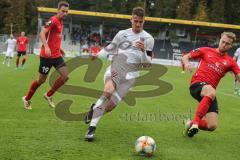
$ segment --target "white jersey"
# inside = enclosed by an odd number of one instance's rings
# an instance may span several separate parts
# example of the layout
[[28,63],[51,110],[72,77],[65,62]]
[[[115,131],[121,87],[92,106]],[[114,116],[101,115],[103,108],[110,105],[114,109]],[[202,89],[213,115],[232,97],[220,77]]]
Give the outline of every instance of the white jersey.
[[240,48],[239,48],[235,51],[234,56],[238,57],[237,58],[237,63],[240,68]]
[[[113,55],[117,54],[118,55],[122,55],[126,56],[128,65],[124,65],[124,63],[120,62],[119,63],[119,68],[123,68],[123,70],[127,70],[127,68],[131,68],[130,64],[134,64],[151,63],[151,58],[146,55],[148,54],[143,52],[137,47],[136,46],[136,42],[141,41],[139,40],[144,41],[144,46],[146,51],[152,51],[154,46],[154,39],[150,34],[143,30],[142,32],[138,33],[134,33],[131,28],[128,29],[119,31],[114,38],[110,44],[99,52],[98,55],[100,56]],[[134,71],[132,72],[128,72],[126,75],[125,79],[130,79],[135,78],[139,76],[139,72],[138,71]],[[107,69],[105,73],[104,79],[111,76],[111,64]]]
[[150,62],[150,58],[138,48],[136,46],[136,42],[142,40],[140,41],[144,41],[144,46],[146,51],[152,51],[154,46],[154,39],[150,34],[143,30],[142,32],[138,33],[134,33],[131,27],[128,29],[119,31],[116,35],[112,41],[113,42],[99,53],[106,51],[109,52],[104,54],[123,54],[127,56],[127,62],[130,63],[148,63]]
[[7,50],[14,50],[16,45],[16,39],[12,39],[10,38],[6,40],[8,41],[4,42],[8,45]]

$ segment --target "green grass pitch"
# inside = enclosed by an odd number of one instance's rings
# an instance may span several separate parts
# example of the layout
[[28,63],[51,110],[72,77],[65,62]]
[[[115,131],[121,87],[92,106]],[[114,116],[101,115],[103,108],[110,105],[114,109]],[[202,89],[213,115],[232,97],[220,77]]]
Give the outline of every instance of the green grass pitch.
[[[169,82],[173,85],[173,90],[165,95],[149,98],[138,98],[136,106],[131,107],[122,101],[113,112],[104,116],[98,125],[96,133],[96,139],[93,143],[86,142],[83,138],[88,127],[81,121],[67,122],[60,119],[56,116],[54,110],[48,107],[42,95],[48,90],[49,86],[48,81],[38,89],[32,100],[33,111],[24,110],[21,98],[25,95],[32,81],[37,78],[38,72],[39,58],[36,56],[28,56],[24,71],[20,69],[15,70],[15,58],[12,62],[11,67],[2,64],[4,56],[0,55],[0,119],[0,160],[102,160],[106,159],[113,160],[142,160],[146,159],[157,160],[198,160],[202,159],[209,160],[239,160],[240,136],[240,97],[233,95],[233,76],[228,73],[218,86],[217,94],[220,111],[219,124],[217,130],[211,133],[202,131],[192,139],[188,138],[182,136],[182,119],[195,112],[197,103],[189,94],[188,88],[191,74],[180,74],[180,68],[174,67],[168,67],[168,72],[159,79]],[[96,101],[96,98],[87,97],[82,95],[70,95],[59,93],[55,93],[54,101],[57,103],[65,99],[74,100],[70,109],[72,113],[78,113],[87,111],[91,103]],[[83,77],[86,70],[86,65],[75,70],[70,74],[68,84],[79,86],[84,86],[101,90],[103,87],[103,74],[108,63],[106,61],[103,68],[96,81],[92,83],[84,82]],[[153,157],[148,158],[139,156],[135,153],[134,146],[136,139],[144,134],[153,137],[157,145],[157,149]],[[144,116],[155,113],[155,118],[145,118]],[[135,116],[140,114],[140,118]]]

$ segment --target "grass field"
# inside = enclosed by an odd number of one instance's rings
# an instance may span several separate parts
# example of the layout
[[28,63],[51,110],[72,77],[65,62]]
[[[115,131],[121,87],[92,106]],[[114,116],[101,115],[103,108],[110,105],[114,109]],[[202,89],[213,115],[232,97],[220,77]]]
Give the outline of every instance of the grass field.
[[[188,86],[191,74],[180,74],[180,68],[172,67],[168,67],[168,71],[161,79],[173,84],[173,90],[166,94],[158,97],[137,99],[137,105],[132,107],[123,102],[111,113],[104,116],[99,123],[96,133],[96,140],[92,143],[86,142],[83,138],[87,129],[86,125],[80,121],[66,122],[57,118],[53,109],[49,108],[42,96],[48,90],[49,86],[48,82],[39,88],[32,99],[32,104],[33,110],[29,111],[24,109],[21,98],[27,91],[31,82],[37,77],[39,60],[37,56],[29,56],[24,70],[15,70],[15,65],[8,67],[2,63],[4,57],[0,54],[0,98],[0,160],[100,160],[108,159],[111,160],[141,160],[145,159],[158,160],[198,160],[202,159],[209,160],[239,160],[240,136],[240,104],[239,106],[240,97],[233,95],[233,77],[229,74],[222,80],[217,91],[217,94],[220,111],[219,125],[216,131],[211,133],[202,131],[195,137],[191,139],[182,136],[182,119],[195,111],[197,103],[189,96]],[[157,150],[153,157],[149,158],[137,156],[134,150],[134,144],[137,138],[143,135],[147,135],[153,137],[157,145]],[[70,109],[72,113],[80,113],[88,110],[90,104],[97,99],[84,96],[69,95],[56,93],[54,99],[57,104],[64,99],[74,100]],[[96,81],[92,83],[87,83],[82,80],[87,67],[81,67],[75,70],[70,75],[70,80],[66,83],[78,86],[86,86],[90,88],[102,89],[103,85],[103,78],[104,68],[108,65],[105,63],[103,68]],[[144,115],[156,113],[155,118],[145,118]],[[136,115],[142,116],[137,118]]]

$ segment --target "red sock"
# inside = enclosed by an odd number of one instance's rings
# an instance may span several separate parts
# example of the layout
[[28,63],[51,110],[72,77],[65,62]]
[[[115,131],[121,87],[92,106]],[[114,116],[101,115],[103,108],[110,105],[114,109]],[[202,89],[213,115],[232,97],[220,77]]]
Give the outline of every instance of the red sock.
[[16,67],[18,67],[19,63],[19,57],[17,57],[16,62]]
[[55,93],[55,91],[59,88],[65,83],[66,79],[65,79],[61,77],[57,79],[51,89],[47,92],[47,96],[50,97]]
[[201,100],[199,104],[194,118],[193,121],[194,124],[198,124],[198,126],[200,122],[203,117],[207,112],[212,101],[212,99],[210,97],[206,96],[204,96],[202,100]]
[[22,62],[22,66],[25,64],[26,60],[26,58],[23,58]]
[[203,118],[200,122],[198,127],[200,128],[198,129],[204,130],[208,130],[208,126],[206,120],[204,119]]
[[25,98],[25,100],[30,100],[34,94],[37,89],[40,85],[39,85],[37,80],[35,80],[31,85],[29,90]]

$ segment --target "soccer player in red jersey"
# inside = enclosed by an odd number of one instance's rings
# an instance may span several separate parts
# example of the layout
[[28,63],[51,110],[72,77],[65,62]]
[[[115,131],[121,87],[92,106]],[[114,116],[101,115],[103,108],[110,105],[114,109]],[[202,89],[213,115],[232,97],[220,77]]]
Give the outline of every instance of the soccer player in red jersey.
[[182,59],[185,66],[185,71],[191,71],[192,67],[190,63],[189,64],[189,59],[199,59],[200,61],[199,65],[191,80],[190,93],[192,97],[198,100],[199,104],[193,120],[187,120],[185,123],[185,129],[184,134],[192,137],[198,133],[199,129],[209,131],[213,131],[217,128],[218,114],[218,106],[216,96],[216,89],[218,84],[220,80],[228,71],[232,71],[240,82],[240,70],[236,63],[226,52],[232,47],[234,39],[236,41],[236,35],[231,32],[223,32],[219,43],[218,48],[213,48],[203,47],[192,51],[188,54],[183,57]]
[[24,107],[27,109],[32,109],[30,104],[30,100],[39,86],[45,82],[47,78],[47,76],[52,66],[59,72],[60,76],[55,82],[51,89],[46,93],[44,94],[44,98],[47,100],[50,107],[54,108],[55,106],[52,100],[52,96],[58,88],[59,88],[67,81],[68,77],[68,71],[66,66],[62,57],[64,53],[64,52],[61,48],[62,35],[63,31],[63,26],[62,21],[63,17],[67,15],[69,9],[69,5],[66,1],[62,1],[58,3],[58,10],[56,15],[50,18],[50,20],[46,23],[44,28],[41,30],[40,34],[40,38],[43,44],[41,48],[40,59],[39,72],[39,76],[37,80],[33,81],[27,94],[22,99],[24,103]]
[[27,37],[25,36],[25,32],[21,32],[21,36],[19,38],[18,36],[17,43],[18,48],[17,53],[18,51],[16,62],[16,69],[18,69],[19,61],[20,57],[23,56],[22,63],[22,69],[24,69],[24,65],[26,61],[26,55],[27,45],[29,41]]

